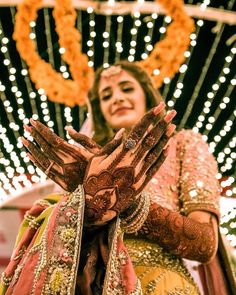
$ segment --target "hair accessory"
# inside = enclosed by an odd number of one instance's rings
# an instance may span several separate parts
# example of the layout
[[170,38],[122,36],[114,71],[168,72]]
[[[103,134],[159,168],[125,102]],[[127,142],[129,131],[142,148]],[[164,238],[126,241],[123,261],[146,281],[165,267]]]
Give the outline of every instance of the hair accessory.
[[124,145],[126,149],[134,149],[135,148],[137,143],[136,142],[134,139],[128,138],[130,139],[126,139],[124,142]]
[[116,65],[118,66],[112,66],[108,68],[103,70],[101,74],[102,77],[110,78],[108,77],[112,76],[116,75],[120,73],[122,69],[120,65]]

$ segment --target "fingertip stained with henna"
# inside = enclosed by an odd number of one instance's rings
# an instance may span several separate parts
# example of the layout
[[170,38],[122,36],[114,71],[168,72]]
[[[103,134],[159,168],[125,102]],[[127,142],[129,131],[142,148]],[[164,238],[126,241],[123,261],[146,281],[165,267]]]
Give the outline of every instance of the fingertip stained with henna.
[[20,137],[20,139],[23,144],[23,145],[27,147],[29,145],[27,140],[23,137]]
[[36,124],[36,121],[31,118],[30,117],[30,122],[35,128]]
[[166,106],[164,102],[160,102],[160,104],[156,107],[155,107],[153,111],[155,115],[159,114],[165,107]]
[[169,112],[168,113],[164,118],[164,120],[167,122],[165,123],[170,123],[172,119],[176,116],[177,112],[174,110],[172,110]]

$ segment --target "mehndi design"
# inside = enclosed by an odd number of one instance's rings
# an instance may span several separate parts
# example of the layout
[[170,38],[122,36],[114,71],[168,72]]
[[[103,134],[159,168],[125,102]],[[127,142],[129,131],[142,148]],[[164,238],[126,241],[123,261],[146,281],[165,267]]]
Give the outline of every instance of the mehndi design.
[[64,189],[71,192],[75,190],[79,184],[82,184],[88,161],[93,155],[92,150],[98,151],[101,148],[97,144],[87,137],[82,135],[74,134],[76,141],[80,143],[80,140],[84,145],[89,146],[89,150],[86,150],[77,146],[69,144],[50,130],[50,129],[38,121],[30,120],[32,126],[23,126],[28,131],[38,144],[40,147],[22,137],[22,142],[29,151],[28,156],[39,168],[47,174],[47,176],[56,182]]
[[160,246],[170,251],[174,254],[180,255],[185,258],[199,261],[203,263],[208,262],[215,253],[216,249],[216,240],[212,222],[212,214],[209,223],[202,223],[187,217],[183,216],[177,212],[170,211],[169,209],[164,208],[154,202],[150,207],[149,214],[142,228],[139,232],[139,235],[150,239],[157,242]]
[[[110,217],[123,212],[130,207],[132,203],[136,201],[143,189],[156,171],[157,171],[165,159],[166,155],[164,148],[174,130],[174,125],[170,123],[176,113],[174,110],[164,117],[161,113],[165,105],[161,104],[147,113],[143,118],[131,131],[126,140],[129,139],[135,140],[136,146],[130,150],[125,147],[124,143],[121,144],[110,154],[95,155],[90,161],[85,177],[84,184],[84,188],[86,196],[86,203],[85,216],[86,222],[93,224],[100,224],[110,220]],[[152,124],[151,130],[147,128]],[[108,214],[110,212],[116,213],[112,215]]]

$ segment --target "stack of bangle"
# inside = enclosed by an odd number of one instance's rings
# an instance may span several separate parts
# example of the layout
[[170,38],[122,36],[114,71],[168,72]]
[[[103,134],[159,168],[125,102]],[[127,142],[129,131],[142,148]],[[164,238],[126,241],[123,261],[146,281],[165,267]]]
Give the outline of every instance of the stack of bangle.
[[140,197],[138,203],[132,211],[131,213],[129,210],[129,215],[123,218],[121,216],[121,227],[124,232],[129,234],[133,233],[137,233],[141,228],[146,220],[149,212],[150,202],[149,196],[147,193],[143,192]]

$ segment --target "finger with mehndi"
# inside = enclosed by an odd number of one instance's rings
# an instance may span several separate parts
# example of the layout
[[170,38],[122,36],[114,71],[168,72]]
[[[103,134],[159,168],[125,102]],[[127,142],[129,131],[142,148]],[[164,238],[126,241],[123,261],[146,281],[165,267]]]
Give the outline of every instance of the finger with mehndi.
[[91,151],[92,152],[96,150],[97,152],[101,147],[96,142],[87,136],[78,132],[71,127],[73,126],[66,126],[65,129],[73,140],[78,143],[83,147]]
[[[172,134],[173,134],[176,127],[174,124],[170,124],[165,132],[165,133],[162,134],[161,138],[157,141],[155,145],[154,144],[150,150],[150,147],[148,151],[146,154],[140,152],[140,155],[137,155],[131,165],[135,166],[139,164],[137,163],[141,163],[138,165],[142,165],[142,167],[137,175],[137,180],[138,180],[144,176],[153,164],[154,164],[157,160],[159,164],[162,164],[163,157],[167,157],[166,151],[164,152],[165,149]],[[160,159],[160,157],[162,153],[163,151],[164,153]],[[158,167],[156,163],[156,168],[157,166],[159,170],[159,165]],[[140,157],[142,156],[143,158]]]
[[170,110],[172,111],[169,111],[165,117],[164,116],[164,120],[167,122],[165,123],[170,123],[176,115],[178,113],[174,110]]
[[109,156],[117,147],[121,145],[123,139],[123,135],[125,131],[124,127],[123,129],[122,127],[116,134],[113,139],[104,146],[98,154],[100,156],[106,155]]
[[23,137],[20,137],[20,139],[23,145],[27,148],[29,144],[29,141]]
[[[157,145],[161,148],[160,151],[161,152],[163,148],[162,144],[165,137],[163,137],[161,142],[159,145],[159,142],[164,133],[168,131],[166,130],[168,129],[171,134],[172,130],[173,129],[169,130],[169,126],[171,125],[167,125],[172,121],[176,114],[176,110],[172,110],[163,118],[159,120],[157,124],[153,126],[149,126],[147,130],[148,130],[143,139],[139,145],[137,145],[137,149],[132,153],[135,153],[135,157],[132,162],[132,165],[136,166],[139,162],[143,160],[143,157],[145,157],[149,151],[149,150],[154,148]],[[144,165],[146,169],[154,159],[150,158],[151,156],[152,158],[153,153],[152,152],[149,156],[148,160]],[[155,111],[156,114],[158,114],[162,108],[158,108],[158,111]],[[143,170],[139,172],[142,174]],[[166,139],[167,141],[168,139],[168,135]]]
[[165,106],[164,102],[161,102],[157,107],[153,108],[145,114],[141,120],[134,126],[129,134],[125,140],[124,140],[122,145],[115,150],[112,156],[114,159],[110,164],[107,169],[111,169],[119,163],[121,162],[121,159],[125,157],[129,152],[132,154],[136,154],[136,152],[139,148],[142,141],[148,129],[151,125],[159,123],[160,121],[165,122],[163,119],[163,115],[162,113],[165,107]]
[[174,124],[170,124],[167,129],[165,134],[166,134],[167,137],[171,137],[173,135],[176,128],[176,125]]
[[131,131],[127,139],[127,140],[130,139],[135,141],[136,143],[137,144],[142,138],[151,124],[157,124],[161,118],[162,115],[161,114],[165,107],[165,106],[164,102],[161,102],[158,106],[152,109],[144,115],[144,116],[134,127]]
[[63,139],[58,136],[53,132],[51,131],[49,127],[45,126],[45,125],[38,121],[36,121],[31,118],[30,121],[31,124],[40,135],[47,140],[47,142],[54,146],[60,146],[63,140]]

